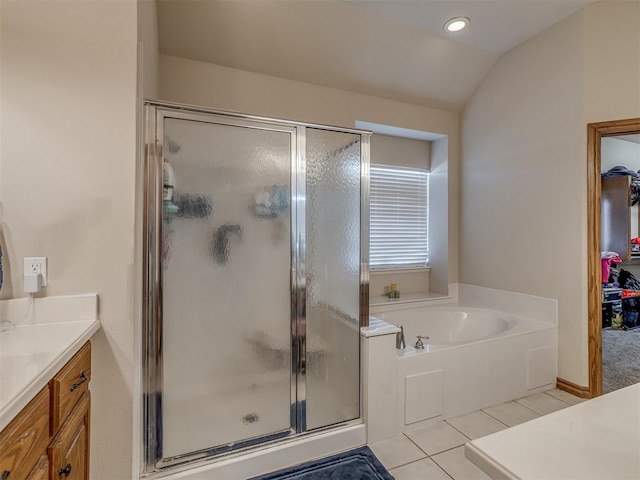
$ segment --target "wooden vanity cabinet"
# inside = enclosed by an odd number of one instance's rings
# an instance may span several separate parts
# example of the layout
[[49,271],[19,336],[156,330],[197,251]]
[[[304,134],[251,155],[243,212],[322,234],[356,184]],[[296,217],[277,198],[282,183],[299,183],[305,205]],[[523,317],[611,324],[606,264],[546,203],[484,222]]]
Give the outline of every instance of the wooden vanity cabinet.
[[0,434],[0,480],[88,480],[89,474],[90,392],[88,386],[91,375],[91,354],[90,345],[88,341],[78,352],[7,426]]

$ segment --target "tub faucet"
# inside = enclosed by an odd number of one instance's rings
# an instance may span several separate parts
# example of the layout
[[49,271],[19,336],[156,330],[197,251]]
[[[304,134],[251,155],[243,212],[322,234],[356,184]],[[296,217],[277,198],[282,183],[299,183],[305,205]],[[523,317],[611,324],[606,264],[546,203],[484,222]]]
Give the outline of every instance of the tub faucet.
[[403,326],[402,325],[398,325],[396,326],[400,328],[400,331],[396,333],[396,349],[404,349],[406,348],[406,344],[404,335]]
[[428,336],[419,335],[416,337],[417,339],[414,349],[425,349],[424,344],[424,342],[423,344],[422,339],[430,340]]

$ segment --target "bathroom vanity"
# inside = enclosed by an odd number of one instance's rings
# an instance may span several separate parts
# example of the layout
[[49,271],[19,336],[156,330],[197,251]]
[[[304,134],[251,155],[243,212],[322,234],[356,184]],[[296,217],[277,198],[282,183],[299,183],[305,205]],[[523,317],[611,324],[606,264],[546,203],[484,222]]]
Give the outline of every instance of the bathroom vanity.
[[89,479],[89,442],[91,359],[91,346],[89,339],[100,327],[96,318],[97,297],[80,299],[80,308],[73,312],[71,318],[93,303],[93,318],[76,321],[52,321],[48,312],[58,311],[56,301],[42,302],[34,308],[34,315],[46,323],[31,323],[0,333],[0,476],[2,480]]

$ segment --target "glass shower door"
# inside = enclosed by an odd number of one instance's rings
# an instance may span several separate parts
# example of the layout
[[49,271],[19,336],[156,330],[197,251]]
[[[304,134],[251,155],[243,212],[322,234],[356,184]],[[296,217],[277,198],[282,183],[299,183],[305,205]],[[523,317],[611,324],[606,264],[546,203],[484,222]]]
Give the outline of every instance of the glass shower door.
[[291,307],[292,258],[291,197],[292,160],[295,149],[295,128],[241,120],[215,120],[215,116],[183,113],[176,118],[162,118],[163,151],[162,286],[162,365],[161,458],[166,459],[204,450],[216,449],[223,451],[269,436],[284,436],[295,432],[295,382],[292,376],[292,330]]
[[359,344],[361,232],[360,186],[361,178],[361,135],[306,127],[306,134],[306,324],[306,404],[305,427],[310,430],[358,418],[360,410],[360,365]]
[[222,455],[360,418],[360,323],[367,314],[367,235],[360,235],[367,222],[366,193],[368,136],[356,131],[339,131],[323,127],[150,103],[147,109],[147,154],[144,223],[145,227],[143,303],[145,472],[151,473],[196,460]]

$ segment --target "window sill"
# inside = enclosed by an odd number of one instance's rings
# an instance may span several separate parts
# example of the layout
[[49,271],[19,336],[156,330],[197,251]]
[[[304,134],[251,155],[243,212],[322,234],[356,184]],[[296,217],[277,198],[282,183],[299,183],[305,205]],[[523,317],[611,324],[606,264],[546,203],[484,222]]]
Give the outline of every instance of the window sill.
[[370,298],[370,307],[378,307],[402,304],[449,299],[452,298],[448,295],[432,292],[423,293],[401,294],[401,297],[397,299],[390,299],[385,296],[378,296]]
[[388,269],[370,269],[370,275],[384,275],[397,274],[410,273],[427,272],[431,270],[430,265],[425,267],[406,268]]

